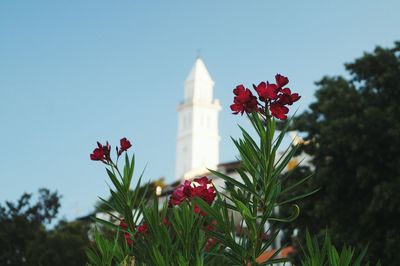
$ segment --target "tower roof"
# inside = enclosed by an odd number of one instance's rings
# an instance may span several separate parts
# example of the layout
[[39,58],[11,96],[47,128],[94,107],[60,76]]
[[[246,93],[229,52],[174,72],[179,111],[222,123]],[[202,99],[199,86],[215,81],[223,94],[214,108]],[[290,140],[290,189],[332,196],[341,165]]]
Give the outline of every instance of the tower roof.
[[209,82],[214,83],[203,61],[199,56],[196,60],[194,65],[191,71],[185,81],[186,82],[188,82],[198,80],[208,81]]

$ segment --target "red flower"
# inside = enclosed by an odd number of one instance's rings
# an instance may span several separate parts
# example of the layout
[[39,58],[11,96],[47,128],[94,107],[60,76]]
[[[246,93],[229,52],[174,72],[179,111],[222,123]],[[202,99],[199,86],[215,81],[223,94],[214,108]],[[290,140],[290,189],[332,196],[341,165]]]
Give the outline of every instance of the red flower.
[[297,94],[299,93],[296,93],[292,94],[290,89],[289,88],[285,88],[281,90],[281,95],[279,96],[279,100],[278,100],[281,104],[286,105],[291,105],[295,102],[299,100],[302,97]]
[[269,100],[273,100],[277,98],[277,94],[279,90],[278,86],[275,84],[271,84],[263,82],[262,82],[257,86],[253,85],[254,88],[258,94],[260,100],[265,102]]
[[147,233],[148,229],[147,223],[146,225],[145,223],[141,225],[137,228],[138,232],[138,233],[143,234]]
[[128,233],[126,233],[125,232],[124,237],[128,245],[133,245],[133,241]]
[[199,214],[204,217],[207,216],[207,213],[206,213],[200,209],[200,206],[199,208],[196,204],[194,207],[194,212],[197,214],[201,213]]
[[191,193],[192,197],[198,196],[208,203],[210,206],[214,200],[216,196],[216,193],[212,184],[211,180],[209,179],[205,176],[201,177],[203,178],[194,179],[192,184],[193,184],[192,190]]
[[230,106],[231,110],[235,113],[232,114],[236,114],[240,113],[243,114],[244,112],[249,113],[256,111],[257,111],[257,98],[253,95],[249,89],[245,89],[243,85],[238,85],[233,91],[236,96],[234,98],[234,102],[235,103]]
[[202,210],[196,205],[194,207],[194,212],[197,214]]
[[[132,241],[130,233],[126,232],[124,232],[123,235],[128,245],[132,245],[133,243],[133,239]],[[124,230],[128,230],[128,227],[124,219],[123,218],[120,222],[119,226]]]
[[198,184],[203,186],[205,185],[212,184],[212,182],[210,178],[209,180],[206,176],[202,176],[204,177],[194,179],[193,182],[199,183]]
[[[192,197],[199,197],[210,205],[212,204],[216,196],[216,193],[214,188],[210,179],[209,179],[205,176],[201,177],[203,178],[194,179],[192,188],[191,193]],[[195,213],[199,213],[203,216],[206,216],[206,213],[203,211],[197,206],[195,206],[194,209]]]
[[111,147],[108,142],[105,143],[107,144],[103,146],[101,143],[97,142],[98,147],[94,149],[93,153],[91,154],[90,155],[90,159],[92,160],[99,161],[103,161],[105,164],[105,162],[110,160],[110,153]]
[[294,102],[298,101],[301,97],[298,93],[294,93],[292,94],[291,95],[292,101]]
[[125,137],[120,140],[120,147],[118,151],[118,156],[120,156],[123,152],[127,150],[132,146],[130,142],[127,138],[126,139]]
[[178,205],[184,201],[185,200],[190,198],[191,196],[191,189],[192,191],[191,182],[187,180],[185,182],[176,188],[172,194],[172,195],[169,202],[170,205]]
[[197,186],[192,189],[192,196],[195,197],[199,197],[205,201],[210,205],[211,205],[214,200],[216,196],[216,193],[213,187],[211,185],[208,189],[206,186]]
[[287,84],[288,84],[289,80],[288,78],[279,74],[276,74],[275,78],[278,88],[281,88]]
[[90,159],[96,161],[103,160],[104,156],[103,148],[102,150],[101,148],[98,148],[94,149],[94,150],[92,154],[90,154]]
[[[194,197],[199,197],[210,205],[211,205],[214,200],[216,196],[216,192],[212,184],[211,180],[204,176],[203,177],[195,179],[192,182],[187,180],[182,184],[175,189],[172,194],[169,201],[169,206],[177,205],[181,204],[184,200],[190,200]],[[203,216],[207,215],[195,204],[194,209],[195,213],[199,213]]]
[[164,217],[163,220],[163,224],[166,225],[170,225],[170,223],[166,217]]
[[206,243],[205,244],[204,249],[206,250],[204,251],[209,251],[211,249],[217,244],[217,240],[214,238],[208,238]]
[[[230,107],[233,112],[232,114],[257,112],[263,116],[267,116],[271,115],[277,119],[286,120],[289,110],[286,105],[291,105],[300,99],[299,93],[291,93],[290,88],[282,88],[289,83],[289,79],[285,76],[276,73],[275,78],[276,84],[271,84],[267,82],[261,82],[257,86],[253,84],[253,87],[257,93],[261,102],[264,102],[264,104],[258,102],[256,97],[252,94],[250,90],[246,88],[242,85],[238,85],[233,91],[235,95],[234,102]],[[268,109],[271,112],[267,112]]]
[[289,111],[289,109],[285,106],[282,104],[278,102],[274,102],[276,103],[272,103],[270,106],[271,115],[281,120],[286,120],[287,118],[287,114]]
[[248,89],[247,89],[242,85],[238,85],[233,91],[236,96],[238,102],[243,103],[247,102],[252,95],[251,91]]
[[128,225],[126,223],[124,219],[123,218],[120,222],[119,226],[123,229],[126,230],[128,229]]
[[214,223],[210,224],[207,226],[207,230],[210,231],[214,231],[215,227],[214,229],[214,224],[212,224]]

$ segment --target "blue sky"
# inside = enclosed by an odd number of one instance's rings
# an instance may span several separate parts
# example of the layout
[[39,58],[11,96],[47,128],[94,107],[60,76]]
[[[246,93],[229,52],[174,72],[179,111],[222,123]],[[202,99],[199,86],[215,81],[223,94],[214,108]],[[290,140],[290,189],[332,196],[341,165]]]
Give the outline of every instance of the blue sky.
[[298,105],[302,111],[313,101],[314,83],[325,75],[345,74],[343,63],[348,62],[379,45],[389,47],[399,38],[400,1],[152,1],[103,1],[99,0],[71,1],[37,1],[0,1],[0,202],[17,199],[23,192],[35,192],[40,186],[57,190],[63,195],[61,215],[69,219],[90,213],[98,195],[107,196],[106,176],[102,165],[88,160],[97,140],[115,143],[122,137],[131,138],[137,158],[137,174],[148,163],[145,178],[166,177],[169,181],[173,179],[175,161],[176,106],[183,97],[183,82],[192,67],[198,48],[216,84],[215,95],[221,102],[223,109],[220,115],[221,161],[230,161],[237,155],[228,137],[238,135],[237,123],[244,119],[230,115],[229,105],[232,100],[232,90],[239,82],[249,85],[264,80],[272,80],[275,72],[289,76],[292,88],[303,96]]

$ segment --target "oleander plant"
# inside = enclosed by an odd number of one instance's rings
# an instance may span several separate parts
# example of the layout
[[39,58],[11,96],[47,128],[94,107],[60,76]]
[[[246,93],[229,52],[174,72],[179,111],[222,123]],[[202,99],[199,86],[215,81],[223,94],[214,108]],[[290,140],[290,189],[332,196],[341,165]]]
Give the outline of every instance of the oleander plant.
[[[233,90],[234,96],[233,103],[230,107],[235,115],[245,115],[249,120],[255,132],[255,138],[245,129],[240,127],[242,138],[232,140],[239,153],[241,162],[236,171],[240,178],[234,178],[218,171],[210,170],[210,177],[204,176],[185,181],[169,194],[163,204],[157,197],[149,199],[146,192],[147,185],[142,182],[143,172],[134,179],[135,156],[129,156],[128,151],[132,146],[128,139],[122,137],[114,159],[111,153],[112,148],[108,142],[104,145],[98,142],[90,158],[103,163],[112,185],[110,189],[112,201],[99,198],[103,203],[108,218],[95,218],[96,228],[93,238],[93,246],[87,250],[88,265],[196,265],[292,265],[289,257],[279,256],[283,247],[276,249],[272,248],[283,223],[290,223],[298,217],[300,210],[296,202],[318,191],[318,187],[306,193],[296,193],[297,189],[312,176],[308,176],[289,186],[285,186],[285,180],[291,177],[291,171],[287,171],[287,165],[295,155],[299,144],[294,142],[282,152],[280,147],[290,124],[288,117],[289,107],[300,99],[299,93],[293,93],[287,86],[289,79],[277,73],[274,83],[262,82],[253,86],[255,93],[241,84]],[[301,265],[313,266],[326,265],[366,265],[362,258],[367,251],[358,252],[350,247],[344,247],[340,253],[329,241],[328,235],[322,247],[309,234],[306,245],[301,245],[302,260]],[[214,187],[211,176],[225,180],[226,188]],[[285,218],[278,213],[281,207],[292,209],[291,214]],[[284,123],[283,129],[277,132],[276,127],[278,119]],[[261,260],[262,254],[273,249],[273,254]]]

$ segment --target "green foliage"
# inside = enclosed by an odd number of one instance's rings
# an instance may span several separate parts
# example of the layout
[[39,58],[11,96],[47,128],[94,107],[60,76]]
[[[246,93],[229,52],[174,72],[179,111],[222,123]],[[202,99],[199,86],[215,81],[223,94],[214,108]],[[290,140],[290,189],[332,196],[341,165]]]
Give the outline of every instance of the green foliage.
[[[172,203],[165,202],[163,206],[159,206],[157,199],[149,203],[140,185],[142,176],[138,178],[137,185],[132,189],[134,162],[125,153],[125,164],[123,172],[118,169],[118,161],[115,163],[108,157],[102,161],[108,166],[107,173],[112,185],[110,189],[112,201],[101,200],[107,206],[105,210],[115,221],[96,219],[97,223],[115,233],[113,239],[97,232],[95,240],[96,244],[88,253],[89,261],[95,265],[175,265],[270,265],[287,262],[288,258],[279,257],[282,248],[275,250],[273,255],[261,261],[260,257],[264,252],[273,248],[275,239],[283,226],[289,224],[291,229],[297,228],[298,223],[293,223],[300,214],[298,203],[322,188],[323,193],[317,193],[323,198],[333,186],[343,191],[340,198],[358,187],[326,182],[313,182],[312,175],[308,169],[302,167],[287,171],[287,166],[300,150],[293,142],[279,157],[277,153],[291,121],[287,122],[278,135],[275,135],[276,122],[269,114],[268,105],[261,110],[247,115],[257,136],[254,140],[245,129],[241,128],[242,138],[232,140],[240,154],[241,166],[236,170],[240,178],[229,176],[216,171],[210,170],[213,175],[224,180],[227,185],[225,191],[216,191],[217,199],[204,201],[202,196],[193,192],[196,187],[186,187],[190,182],[180,187]],[[330,265],[335,266],[360,265],[367,250],[356,256],[355,249],[346,246],[339,252],[331,243],[330,239],[327,235],[322,249],[307,233],[305,256],[302,265]],[[327,103],[339,106],[345,114],[351,108],[361,112],[359,98],[353,85],[349,85],[343,78],[330,80],[325,78],[320,84],[339,85],[340,96],[355,102],[351,107],[338,100]],[[306,146],[314,150],[314,162],[317,162],[318,155],[327,151],[340,152],[336,147],[331,147],[322,136],[327,132],[312,131],[308,137],[315,145]],[[331,111],[320,115],[311,114],[313,121],[304,120],[308,113],[295,121],[295,126],[312,123],[318,129],[322,128],[329,119],[337,116],[336,111]],[[348,136],[344,138],[336,138],[332,136],[342,129],[335,122],[333,127],[329,127],[330,141],[354,149],[350,143],[343,144]],[[334,164],[335,168],[328,168],[331,180],[343,178],[340,166]],[[347,206],[329,206],[340,215]],[[343,231],[335,231],[334,239],[346,232],[345,223],[340,225]],[[349,125],[357,119],[356,114],[351,113]],[[332,161],[331,157],[323,157],[324,162],[329,165]],[[312,225],[318,224],[320,219],[308,219]],[[328,173],[319,168],[317,176]],[[353,213],[358,214],[359,209],[352,209]],[[345,91],[350,91],[350,95],[344,95]],[[327,96],[332,97],[332,92],[328,92]],[[270,236],[266,239],[262,238],[266,234]],[[342,158],[348,159],[346,153]],[[327,209],[321,209],[322,214]],[[237,233],[238,226],[241,234]]]
[[[199,199],[198,203],[217,223],[217,232],[211,233],[222,245],[229,248],[224,251],[226,256],[239,265],[251,264],[258,265],[256,260],[263,252],[272,247],[273,242],[279,232],[279,224],[293,221],[299,214],[299,207],[291,202],[302,198],[314,192],[286,196],[288,191],[295,191],[299,183],[282,189],[282,173],[295,153],[297,146],[291,145],[280,159],[276,160],[276,154],[286,132],[283,129],[275,140],[275,121],[267,117],[263,117],[253,112],[249,118],[259,138],[259,145],[252,139],[247,131],[242,128],[243,139],[233,141],[239,151],[242,162],[241,168],[237,170],[242,180],[240,181],[218,172],[209,170],[215,175],[223,179],[228,183],[230,188],[224,196],[228,201],[220,199],[213,209]],[[239,242],[235,241],[233,226],[234,221],[228,210],[239,212],[244,221],[241,225],[241,231],[246,227],[248,234],[242,236]],[[293,212],[287,217],[277,216],[276,209],[287,205],[291,206]],[[266,231],[265,225],[268,221],[271,226],[269,232],[272,237],[269,241],[263,241],[260,236]],[[267,264],[283,262],[286,260],[278,257],[279,249],[276,254],[263,263]]]
[[127,261],[129,257],[124,250],[124,246],[119,245],[118,240],[118,235],[115,236],[114,239],[110,240],[101,233],[95,231],[95,239],[96,247],[85,250],[89,261],[89,265],[106,266],[111,265],[122,264]]
[[[400,106],[398,102],[400,95],[400,42],[396,42],[393,48],[384,48],[378,47],[371,53],[366,53],[345,67],[351,75],[350,80],[343,77],[325,77],[317,83],[316,101],[310,105],[310,109],[294,120],[293,128],[305,132],[305,140],[310,143],[300,149],[312,157],[312,164],[315,168],[315,177],[302,187],[305,191],[310,187],[321,187],[321,192],[301,202],[302,215],[289,227],[301,229],[299,235],[301,239],[306,227],[322,236],[327,226],[332,234],[332,240],[335,245],[349,244],[360,249],[364,246],[369,245],[367,256],[370,261],[375,262],[380,258],[383,265],[400,265],[400,254],[397,250],[400,237],[398,222],[400,215],[400,198],[398,194],[400,187],[400,170],[399,166],[400,152]],[[303,170],[304,174],[298,171],[289,182],[295,182],[308,174],[308,169]]]
[[47,230],[45,226],[49,224],[56,218],[60,204],[59,200],[60,198],[59,194],[55,192],[51,192],[47,189],[40,189],[38,199],[36,203],[32,204],[32,194],[25,193],[16,203],[6,202],[4,207],[0,205],[0,265],[84,265],[86,261],[84,250],[89,244],[88,233],[89,229],[89,225],[80,221],[69,223],[62,221],[52,230]]
[[[179,208],[173,208],[169,210],[166,204],[160,213],[156,202],[155,201],[153,207],[144,209],[144,216],[148,226],[149,231],[143,236],[139,236],[135,241],[135,257],[138,265],[204,265],[205,255],[203,251],[203,247],[206,241],[206,237],[203,228],[206,218],[202,217],[195,213],[194,208],[187,203],[182,203]],[[167,219],[165,223],[164,217]]]
[[[140,186],[141,176],[134,190],[130,189],[134,167],[134,158],[130,161],[126,153],[124,171],[119,172],[118,165],[109,160],[107,172],[113,186],[110,190],[113,201],[102,200],[107,207],[105,211],[118,222],[96,219],[99,224],[115,231],[115,237],[112,241],[97,233],[95,247],[87,252],[91,264],[100,265],[122,264],[127,258],[134,258],[135,265],[218,265],[227,263],[233,265],[266,265],[287,261],[287,259],[278,257],[280,249],[265,261],[260,262],[256,259],[272,246],[279,231],[279,224],[293,221],[299,214],[299,207],[292,203],[315,192],[289,194],[288,192],[296,192],[299,186],[310,177],[290,186],[282,187],[282,180],[290,174],[282,174],[295,152],[297,147],[291,144],[281,158],[275,159],[286,130],[281,131],[275,138],[275,122],[270,116],[263,116],[253,113],[248,116],[258,136],[258,143],[242,128],[243,138],[233,141],[239,151],[242,162],[241,166],[237,171],[241,178],[237,180],[222,173],[210,170],[212,174],[224,180],[231,189],[223,192],[217,192],[217,198],[211,206],[200,198],[193,198],[192,203],[184,202],[177,206],[169,206],[166,202],[160,209],[157,200],[149,204]],[[242,220],[239,228],[247,233],[238,238],[234,213],[238,213]],[[280,216],[276,209],[284,206],[290,206],[292,211],[287,217]],[[146,233],[138,232],[138,225],[147,225]],[[267,232],[272,236],[266,241],[261,237]],[[128,228],[117,225],[123,218]],[[210,230],[206,229],[211,225],[216,228]],[[202,212],[194,210],[198,207]],[[270,226],[266,227],[267,222]]]
[[[215,261],[203,252],[203,247],[206,241],[206,237],[202,227],[207,219],[194,212],[193,206],[184,203],[178,208],[169,209],[167,203],[159,211],[158,201],[154,199],[153,204],[149,204],[147,191],[143,191],[150,185],[141,186],[141,175],[134,189],[130,189],[134,171],[134,156],[131,161],[126,154],[124,172],[120,172],[116,164],[111,163],[107,173],[114,187],[109,190],[114,200],[110,202],[102,199],[103,203],[108,207],[103,210],[116,220],[116,224],[107,220],[95,219],[101,226],[115,232],[115,239],[108,239],[103,232],[96,232],[95,246],[87,251],[89,262],[94,265],[124,265],[129,260],[134,261],[135,265],[203,265],[205,261]],[[137,227],[144,224],[148,227],[144,234],[138,232]],[[127,225],[127,229],[121,228],[118,224],[123,218]],[[128,235],[133,241],[132,245],[125,241],[123,235]]]
[[70,222],[62,221],[52,230],[47,231],[46,237],[37,239],[31,246],[29,251],[32,261],[38,262],[32,265],[83,265],[86,261],[85,249],[89,246],[89,240],[88,236],[90,228],[89,223],[78,221]]
[[321,248],[316,237],[312,238],[309,232],[306,230],[306,245],[303,250],[304,254],[304,258],[301,263],[301,265],[306,266],[353,266],[370,265],[363,260],[365,255],[367,251],[366,247],[361,253],[356,256],[354,248],[344,245],[340,253],[336,248],[331,242],[330,236],[326,232],[324,242]]

